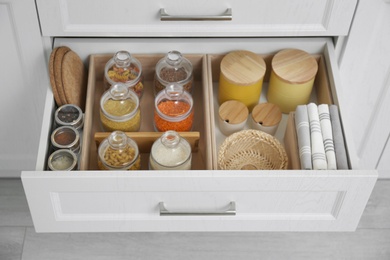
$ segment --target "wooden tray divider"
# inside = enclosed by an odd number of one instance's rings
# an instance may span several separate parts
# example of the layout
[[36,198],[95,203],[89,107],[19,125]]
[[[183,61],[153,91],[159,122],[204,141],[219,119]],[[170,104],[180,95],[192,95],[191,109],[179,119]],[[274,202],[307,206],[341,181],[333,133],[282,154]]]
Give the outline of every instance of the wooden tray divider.
[[[137,143],[140,153],[150,153],[151,148],[153,144],[163,133],[161,132],[126,132],[126,135],[131,138]],[[199,147],[200,132],[178,132],[180,136],[187,140],[191,146],[192,152],[197,152]],[[98,148],[100,143],[109,136],[111,132],[96,132],[94,136],[95,141],[96,145],[96,148]]]

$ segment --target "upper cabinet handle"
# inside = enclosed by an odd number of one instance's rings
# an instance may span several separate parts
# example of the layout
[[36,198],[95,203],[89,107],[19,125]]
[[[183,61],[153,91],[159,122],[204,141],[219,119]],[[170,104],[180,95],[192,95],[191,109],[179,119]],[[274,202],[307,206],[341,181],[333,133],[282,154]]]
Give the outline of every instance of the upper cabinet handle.
[[160,11],[160,20],[163,21],[211,21],[209,20],[216,21],[231,21],[232,19],[232,9],[228,8],[223,14],[219,15],[169,15],[165,10],[165,8],[161,8]]

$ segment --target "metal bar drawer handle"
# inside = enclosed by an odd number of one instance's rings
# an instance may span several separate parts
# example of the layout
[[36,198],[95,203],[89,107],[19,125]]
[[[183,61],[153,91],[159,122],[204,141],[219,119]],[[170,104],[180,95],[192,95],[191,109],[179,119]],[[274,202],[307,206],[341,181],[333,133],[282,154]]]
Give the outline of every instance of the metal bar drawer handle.
[[171,211],[167,210],[164,204],[164,202],[159,202],[160,216],[235,216],[236,214],[236,206],[235,202],[230,202],[227,210],[219,211],[193,211],[195,212],[187,211]]
[[217,21],[231,21],[232,19],[232,9],[228,8],[223,14],[219,15],[169,15],[165,10],[165,8],[161,8],[160,11],[160,20],[163,21],[210,21],[208,20]]

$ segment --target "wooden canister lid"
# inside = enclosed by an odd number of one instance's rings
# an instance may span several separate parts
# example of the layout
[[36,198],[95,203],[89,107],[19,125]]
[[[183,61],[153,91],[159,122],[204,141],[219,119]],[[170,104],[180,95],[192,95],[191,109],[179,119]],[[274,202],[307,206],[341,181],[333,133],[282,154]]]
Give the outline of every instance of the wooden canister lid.
[[263,103],[255,106],[252,111],[252,116],[253,120],[257,123],[259,123],[264,126],[273,126],[278,125],[281,120],[282,116],[282,113],[280,109],[277,105],[270,103]]
[[249,51],[242,50],[231,52],[224,57],[220,65],[220,70],[227,80],[234,84],[239,85],[250,85],[255,83],[262,79],[264,75],[266,70],[266,66],[265,62],[261,56]]
[[246,105],[239,101],[233,100],[228,100],[230,101],[226,101],[220,106],[219,111],[219,115],[222,120],[225,121],[230,124],[237,124],[241,123],[247,119],[249,112],[249,111]]
[[308,82],[314,78],[318,70],[318,66],[317,62],[313,56],[304,51],[296,49],[286,49],[279,52],[273,57],[272,62],[272,68],[274,72],[277,76],[283,80],[293,84],[300,84]]

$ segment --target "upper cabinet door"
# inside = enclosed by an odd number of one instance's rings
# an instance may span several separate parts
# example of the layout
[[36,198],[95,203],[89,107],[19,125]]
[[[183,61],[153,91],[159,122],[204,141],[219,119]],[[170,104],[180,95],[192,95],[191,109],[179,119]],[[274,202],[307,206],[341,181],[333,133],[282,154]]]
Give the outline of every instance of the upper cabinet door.
[[388,155],[389,149],[385,150],[386,143],[389,143],[390,129],[390,123],[389,119],[390,109],[390,26],[390,2],[386,0],[360,0],[358,6],[352,27],[344,48],[344,53],[340,62],[340,73],[342,86],[340,98],[344,99],[342,101],[347,114],[350,115],[349,121],[354,133],[353,138],[360,162],[360,167],[366,169],[372,169],[377,168],[381,178],[390,178],[390,164]]
[[216,37],[231,36],[328,36],[347,35],[349,30],[357,2],[357,0],[293,0],[256,0],[219,0],[211,1],[207,0],[189,1],[167,0],[133,1],[125,0],[36,0],[38,9],[43,36],[147,36],[172,37],[212,36]]

